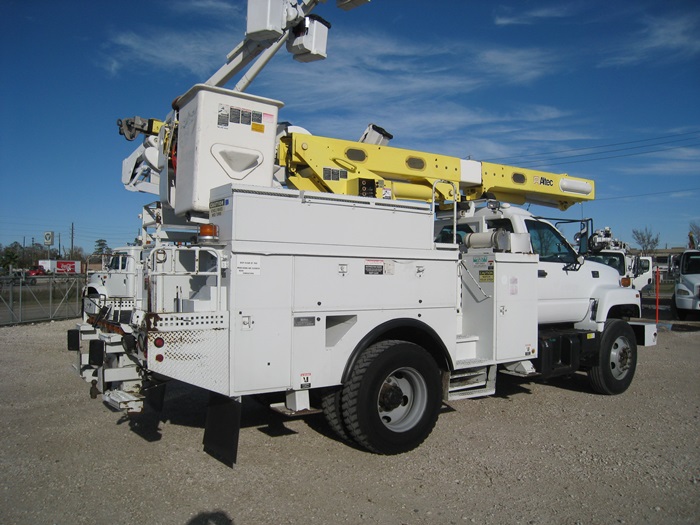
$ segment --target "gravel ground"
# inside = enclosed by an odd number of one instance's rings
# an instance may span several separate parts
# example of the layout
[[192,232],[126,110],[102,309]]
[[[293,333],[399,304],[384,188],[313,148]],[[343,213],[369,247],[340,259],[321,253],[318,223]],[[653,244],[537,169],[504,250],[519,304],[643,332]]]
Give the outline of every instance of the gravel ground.
[[377,456],[348,446],[336,440],[320,415],[288,420],[251,401],[245,403],[237,466],[230,470],[201,451],[207,395],[178,383],[166,394],[166,411],[130,420],[89,397],[89,387],[71,369],[75,355],[65,349],[65,332],[75,321],[0,328],[0,415],[2,419],[0,524],[252,524],[323,523],[453,524],[466,523],[579,524],[700,523],[699,332],[660,332],[658,347],[640,348],[636,379],[625,395],[610,397],[592,394],[584,376],[538,384],[500,376],[497,396],[456,402],[444,407],[435,430],[421,447],[401,456]]

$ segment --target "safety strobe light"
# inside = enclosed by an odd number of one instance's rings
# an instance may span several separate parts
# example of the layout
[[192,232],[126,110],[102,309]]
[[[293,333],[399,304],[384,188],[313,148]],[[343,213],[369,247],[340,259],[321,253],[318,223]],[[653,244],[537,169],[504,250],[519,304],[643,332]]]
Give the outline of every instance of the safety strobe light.
[[198,236],[200,242],[209,242],[218,240],[218,228],[216,225],[207,223],[199,225],[199,232]]

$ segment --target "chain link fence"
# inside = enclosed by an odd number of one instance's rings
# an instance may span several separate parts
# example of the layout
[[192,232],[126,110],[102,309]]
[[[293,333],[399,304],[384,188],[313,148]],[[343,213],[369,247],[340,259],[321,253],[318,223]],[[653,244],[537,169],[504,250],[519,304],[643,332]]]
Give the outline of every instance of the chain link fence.
[[81,316],[81,295],[85,280],[85,275],[57,276],[59,275],[29,277],[18,275],[14,277],[0,277],[0,325],[4,325],[73,318]]

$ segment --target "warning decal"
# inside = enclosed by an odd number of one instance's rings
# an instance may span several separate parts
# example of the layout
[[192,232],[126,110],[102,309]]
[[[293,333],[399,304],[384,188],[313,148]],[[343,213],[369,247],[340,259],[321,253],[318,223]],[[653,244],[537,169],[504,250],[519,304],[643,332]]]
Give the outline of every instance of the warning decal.
[[261,271],[261,261],[259,256],[247,255],[238,255],[236,262],[236,270],[238,275],[260,275]]
[[365,260],[364,269],[364,273],[367,275],[382,275],[385,273],[384,262],[383,260]]
[[217,126],[223,128],[227,128],[229,120],[229,106],[221,104],[219,104],[217,118]]
[[479,282],[494,282],[494,271],[492,270],[480,270],[479,273]]

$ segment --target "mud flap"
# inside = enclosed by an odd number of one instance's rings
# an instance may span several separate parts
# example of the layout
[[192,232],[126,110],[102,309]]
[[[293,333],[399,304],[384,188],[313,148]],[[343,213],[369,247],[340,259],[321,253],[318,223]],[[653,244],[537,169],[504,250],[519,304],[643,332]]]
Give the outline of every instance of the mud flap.
[[141,393],[144,395],[147,405],[154,410],[158,412],[162,412],[164,404],[164,399],[166,388],[166,382],[149,381],[144,383]]
[[67,349],[70,351],[80,351],[80,330],[76,329],[71,329],[67,331]]
[[236,462],[241,418],[242,401],[211,392],[207,412],[203,443],[205,452],[230,467]]

